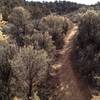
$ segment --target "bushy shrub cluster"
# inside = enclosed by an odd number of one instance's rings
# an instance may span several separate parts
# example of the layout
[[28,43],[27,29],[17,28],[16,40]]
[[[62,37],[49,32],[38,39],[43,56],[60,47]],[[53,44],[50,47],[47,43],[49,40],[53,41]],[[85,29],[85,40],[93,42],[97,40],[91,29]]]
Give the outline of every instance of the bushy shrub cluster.
[[68,28],[67,18],[61,16],[55,15],[50,15],[39,20],[33,20],[28,10],[22,7],[15,7],[12,11],[10,15],[8,17],[8,22],[7,24],[3,29],[2,35],[3,34],[7,35],[7,39],[8,43],[4,44],[4,42],[2,42],[3,46],[0,49],[1,53],[0,54],[0,80],[3,80],[2,87],[5,87],[1,89],[0,88],[1,91],[6,90],[6,94],[9,99],[15,98],[21,98],[24,100],[31,100],[38,97],[39,95],[41,100],[48,100],[49,98],[52,94],[55,87],[55,83],[54,83],[50,74],[51,69],[51,65],[54,60],[55,52],[56,49],[58,49],[62,48],[64,43],[63,38],[64,40],[64,36],[67,32]]
[[99,63],[100,57],[100,17],[99,13],[96,13],[98,12],[91,10],[89,10],[81,16],[79,27],[79,31],[77,37],[75,38],[73,50],[73,55],[71,56],[75,59],[73,60],[74,62],[75,68],[78,69],[78,70],[81,74],[84,79],[89,80],[87,81],[91,84],[92,82],[94,85],[94,77],[95,75],[99,75],[100,73],[100,61]]
[[1,40],[3,41],[0,41],[0,98],[5,100],[9,100],[9,90],[10,92],[9,84],[11,76],[10,78],[11,71],[11,67],[10,62],[9,60],[13,59],[13,54],[14,56],[15,52],[14,46],[13,48],[7,41],[5,37],[5,40],[3,36],[3,39],[1,39],[1,36],[0,39]]
[[29,100],[31,99],[29,98],[34,99],[34,94],[37,90],[38,92],[37,85],[42,84],[40,83],[44,81],[47,76],[49,64],[49,60],[50,60],[46,51],[42,50],[36,50],[31,46],[27,47],[21,48],[17,54],[18,55],[15,55],[13,60],[11,61],[12,75],[10,83],[11,95],[19,97],[24,99],[25,100]]
[[48,31],[50,35],[51,35],[55,45],[56,45],[56,48],[59,49],[63,47],[64,42],[63,39],[64,41],[64,36],[67,32],[68,28],[68,25],[67,18],[61,16],[53,15],[48,15],[47,17],[43,17],[40,22],[39,25],[39,29],[44,32]]

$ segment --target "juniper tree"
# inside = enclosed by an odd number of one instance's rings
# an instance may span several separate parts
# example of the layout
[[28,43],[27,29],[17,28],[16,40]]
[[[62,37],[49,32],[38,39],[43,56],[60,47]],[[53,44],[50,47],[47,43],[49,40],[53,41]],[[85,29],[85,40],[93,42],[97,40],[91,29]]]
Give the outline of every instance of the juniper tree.
[[25,43],[24,37],[25,35],[29,35],[33,33],[33,25],[31,17],[31,15],[27,10],[22,7],[15,7],[10,15],[9,14],[8,20],[8,24],[5,29],[6,33],[10,33],[12,37],[16,40],[17,45],[22,46],[26,45],[25,44],[24,41]]

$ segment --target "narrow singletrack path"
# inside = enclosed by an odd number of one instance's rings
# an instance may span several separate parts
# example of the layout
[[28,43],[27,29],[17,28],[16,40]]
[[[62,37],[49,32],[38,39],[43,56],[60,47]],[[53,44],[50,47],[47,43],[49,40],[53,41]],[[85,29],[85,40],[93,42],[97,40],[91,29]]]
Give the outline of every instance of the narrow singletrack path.
[[[68,19],[69,23],[71,23],[71,26],[67,34],[64,39],[65,44],[63,48],[63,49],[57,51],[58,56],[57,57],[56,62],[55,60],[55,64],[52,65],[52,67],[55,71],[59,81],[59,86],[58,84],[56,91],[55,89],[56,100],[91,100],[91,97],[88,87],[82,83],[78,75],[73,71],[73,67],[72,67],[70,59],[69,61],[70,52],[72,47],[73,41],[78,32],[77,33],[78,28],[77,25],[73,24],[72,24],[73,23],[69,20]],[[54,98],[53,100],[55,100]]]

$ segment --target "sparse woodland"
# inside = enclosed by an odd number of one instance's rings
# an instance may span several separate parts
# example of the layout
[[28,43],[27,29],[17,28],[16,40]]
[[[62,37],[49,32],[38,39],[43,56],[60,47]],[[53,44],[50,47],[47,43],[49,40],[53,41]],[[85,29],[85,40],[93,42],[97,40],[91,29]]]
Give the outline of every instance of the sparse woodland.
[[0,20],[0,100],[100,100],[100,10],[100,3],[98,2],[97,4],[89,6],[87,5],[70,2],[63,1],[47,2],[39,3],[41,2],[29,2],[25,0],[0,0],[0,14],[3,16]]

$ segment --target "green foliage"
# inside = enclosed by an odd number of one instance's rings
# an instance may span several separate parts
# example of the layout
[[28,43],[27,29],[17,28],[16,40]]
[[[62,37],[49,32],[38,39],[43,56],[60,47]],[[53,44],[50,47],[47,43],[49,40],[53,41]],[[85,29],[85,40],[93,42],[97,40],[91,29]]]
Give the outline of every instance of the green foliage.
[[31,42],[32,40],[33,45],[36,45],[34,43],[38,42],[37,43],[40,49],[42,49],[46,50],[49,56],[52,57],[54,56],[55,52],[55,47],[53,43],[54,43],[52,40],[52,38],[49,34],[48,32],[42,33],[38,31],[36,32],[34,32],[34,34],[32,36]]
[[41,84],[45,79],[47,76],[48,69],[49,59],[47,53],[43,50],[37,50],[33,49],[32,45],[27,47],[21,48],[17,55],[16,54],[14,58],[11,62],[13,75],[11,82],[11,94],[16,96],[20,96],[25,100],[29,100],[29,98],[33,98],[34,96],[34,94],[37,89],[37,85]]
[[8,54],[7,56],[8,51],[7,53],[7,48],[4,47],[0,47],[0,96],[1,96],[3,92],[6,96],[7,95],[8,89],[8,83],[10,76],[9,78],[10,70],[10,65],[8,59]]
[[8,16],[10,12],[11,14],[12,9],[17,6],[24,6],[25,4],[25,0],[0,0],[0,11],[1,11],[3,15],[3,19],[6,20],[8,20]]
[[100,74],[100,61],[99,63],[100,57],[100,18],[99,14],[92,10],[90,10],[88,11],[82,15],[79,26],[79,33],[75,40],[74,49],[73,47],[74,55],[74,63],[76,67],[74,68],[78,69],[81,74],[83,78],[87,79],[90,84],[92,84],[93,77],[98,74]]
[[9,94],[9,85],[11,70],[11,68],[9,60],[11,60],[13,58],[14,52],[14,47],[13,49],[10,45],[6,44],[7,45],[2,44],[2,46],[0,43],[0,98],[4,99],[3,98],[6,100],[8,100]]
[[[50,2],[50,3],[45,2],[41,3],[37,2],[30,2],[23,0],[0,0],[0,11],[3,15],[3,20],[7,20],[8,24],[6,26],[3,31],[6,33],[9,38],[11,45],[8,42],[8,37],[7,39],[7,43],[4,44],[5,40],[2,39],[7,37],[3,36],[3,38],[0,38],[3,42],[0,41],[0,100],[1,100],[1,95],[4,97],[9,97],[9,99],[4,98],[4,100],[11,100],[13,96],[15,99],[20,98],[24,100],[29,100],[33,99],[38,100],[49,100],[49,99],[53,93],[55,88],[57,84],[56,80],[54,77],[50,76],[50,73],[51,67],[49,67],[51,63],[54,59],[55,51],[56,48],[59,49],[63,47],[64,41],[63,42],[64,37],[67,32],[68,28],[67,18],[57,15],[48,15],[49,14],[53,12],[54,13],[61,14],[65,14],[71,11],[73,11],[79,9],[82,5],[74,3],[62,1]],[[43,17],[46,15],[47,15],[49,16]]]
[[[49,70],[46,80],[45,79],[42,85],[41,83],[38,87],[38,94],[41,100],[50,100],[54,99],[56,96],[55,97],[54,92],[56,88],[56,87],[58,84],[57,79],[57,75],[56,77],[52,76],[51,76],[49,72],[51,71]],[[52,98],[53,99],[51,99],[51,98]]]
[[62,48],[62,47],[64,43],[63,38],[64,40],[64,34],[66,34],[68,27],[67,18],[65,18],[61,16],[54,15],[50,15],[46,17],[44,17],[42,18],[39,25],[39,29],[44,32],[49,32],[49,33],[52,37],[53,41],[55,41],[54,44],[56,45],[57,49]]
[[83,5],[71,2],[62,1],[48,2],[29,2],[26,0],[0,0],[0,11],[2,12],[4,20],[8,20],[8,16],[10,12],[11,13],[13,8],[18,6],[22,6],[28,9],[31,13],[33,18],[38,19],[51,13],[51,12],[54,13],[56,12],[58,14],[65,14],[69,12],[77,10],[81,7],[83,6]]
[[73,2],[67,1],[69,2],[65,1],[56,1],[54,2],[29,2],[25,3],[27,4],[27,7],[32,13],[33,18],[40,18],[47,15],[51,13],[56,13],[62,15],[60,14],[64,14],[72,12],[77,10],[83,6],[85,5],[78,4]]
[[8,19],[8,24],[5,28],[4,31],[7,33],[11,34],[12,38],[14,38],[16,41],[17,45],[22,46],[26,45],[25,44],[24,41],[25,43],[24,37],[25,35],[29,35],[33,33],[33,26],[31,16],[29,12],[25,9],[22,7],[18,7],[14,8],[12,12],[9,16]]

